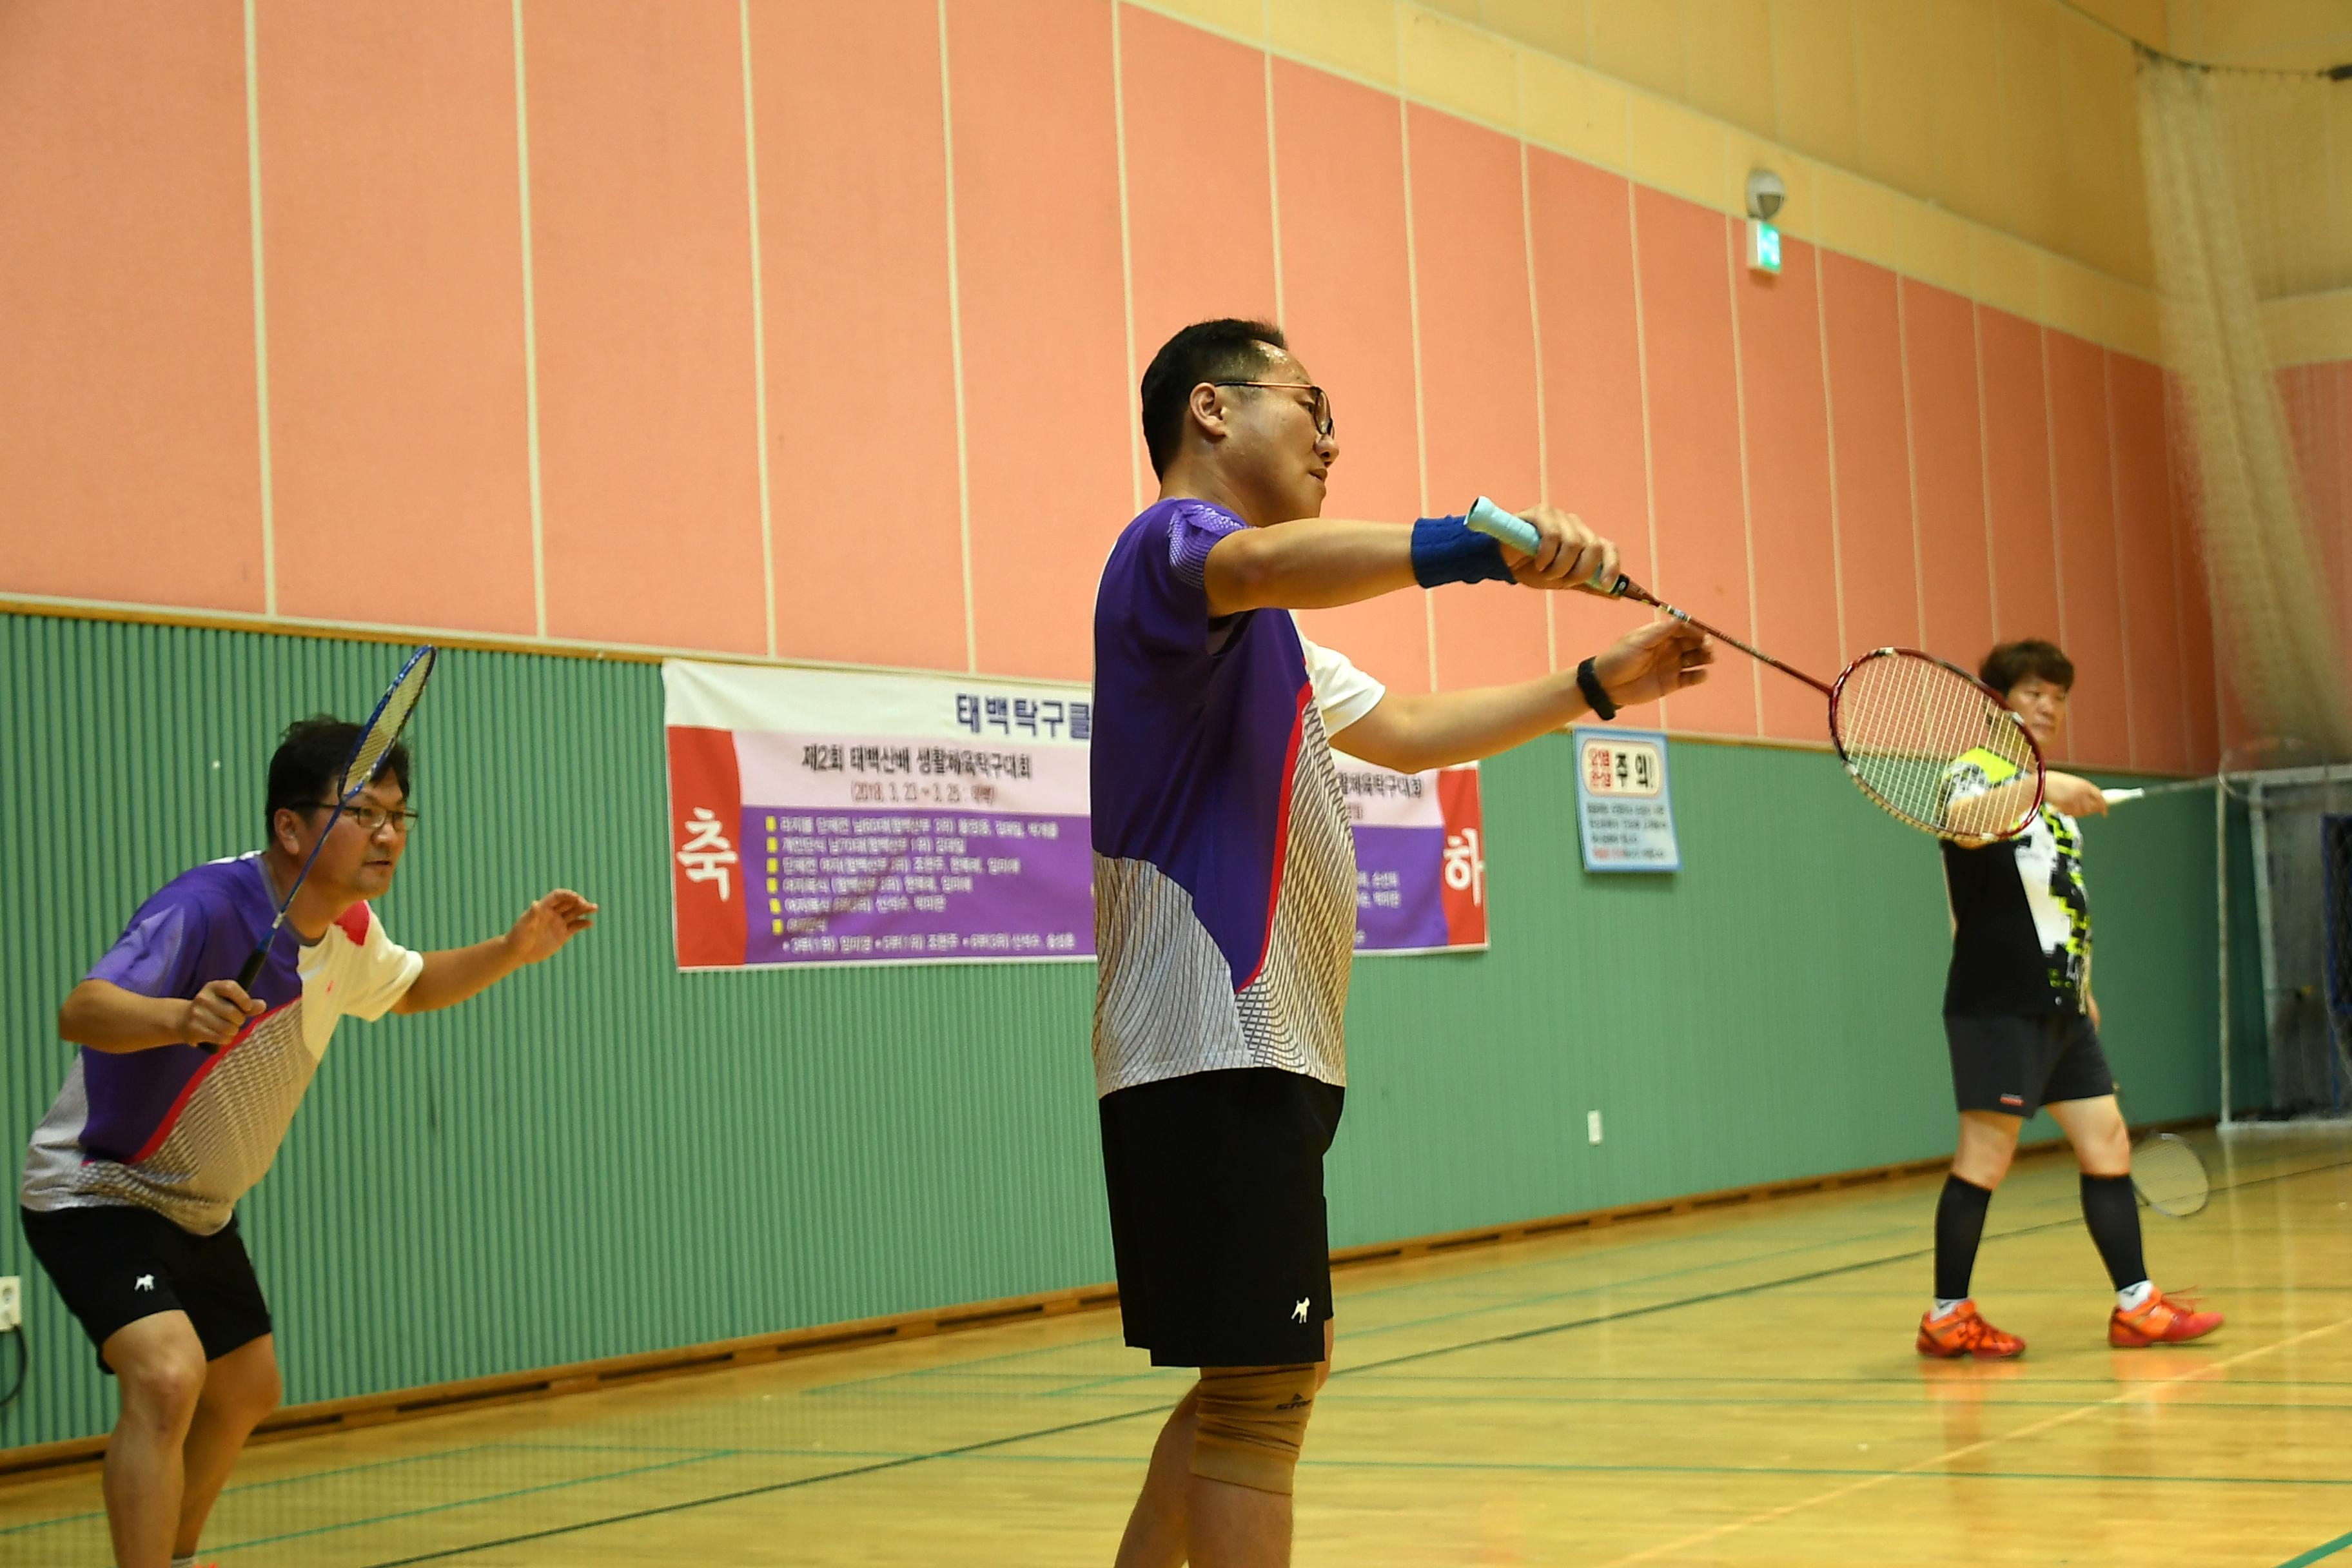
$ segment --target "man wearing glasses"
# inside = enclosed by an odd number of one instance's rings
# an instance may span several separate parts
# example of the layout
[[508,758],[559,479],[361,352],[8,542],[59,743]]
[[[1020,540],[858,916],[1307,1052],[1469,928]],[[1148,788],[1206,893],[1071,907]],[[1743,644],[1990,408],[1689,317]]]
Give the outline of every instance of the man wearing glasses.
[[[466,948],[419,954],[394,943],[367,902],[387,890],[414,827],[407,750],[394,745],[358,799],[331,824],[333,787],[359,737],[359,726],[320,716],[292,724],[269,764],[266,850],[194,868],[151,897],[59,1010],[59,1036],[81,1048],[52,1108],[33,1135],[21,1189],[23,1227],[35,1254],[121,1384],[121,1412],[107,1450],[102,1489],[120,1568],[193,1565],[200,1530],[249,1432],[281,1397],[269,1312],[238,1232],[234,1205],[266,1173],[340,1018],[446,1008],[557,951],[591,922],[598,906],[563,889],[535,901],[504,936]],[[276,905],[316,845],[318,853],[249,994],[233,977],[270,925]]]
[[1474,692],[1392,695],[1339,655],[1306,643],[1288,612],[1481,579],[1556,590],[1614,580],[1615,547],[1547,506],[1525,513],[1541,536],[1535,556],[1518,555],[1450,516],[1404,525],[1321,519],[1328,474],[1339,453],[1329,402],[1269,323],[1216,320],[1183,329],[1158,353],[1141,382],[1142,427],[1161,490],[1113,546],[1097,594],[1091,782],[1098,971],[1094,1049],[1109,1212],[1126,1338],[1159,1364],[1202,1370],[1160,1436],[1117,1560],[1121,1568],[1266,1568],[1289,1562],[1292,1479],[1308,1415],[1329,1363],[1332,1314],[1322,1163],[1339,1121],[1346,1077],[1341,1027],[1356,926],[1355,856],[1330,749],[1408,773],[1475,759],[1701,680],[1712,655],[1701,635],[1673,620],[1655,621],[1568,672]]

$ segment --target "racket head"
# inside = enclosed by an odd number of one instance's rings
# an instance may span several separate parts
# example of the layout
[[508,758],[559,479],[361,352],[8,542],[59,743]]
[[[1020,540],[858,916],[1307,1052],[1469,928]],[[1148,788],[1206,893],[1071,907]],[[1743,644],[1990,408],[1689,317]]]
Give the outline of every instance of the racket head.
[[[1921,650],[1889,647],[1868,652],[1842,670],[1830,696],[1830,728],[1838,754],[1854,781],[1875,804],[1906,824],[1958,843],[1987,843],[2012,837],[2031,825],[2041,808],[2046,781],[2040,749],[2000,693],[1963,669]],[[1964,831],[1953,824],[1955,773],[1977,752],[1987,769],[1998,763],[2010,770],[1999,782],[2031,782],[2032,791],[2000,820],[1976,823]]]
[[437,663],[438,648],[428,644],[415,650],[362,725],[337,786],[338,806],[348,805],[374,777],[387,752],[397,742]]
[[2169,1132],[2158,1132],[2142,1141],[2132,1152],[2131,1176],[2136,1189],[2151,1208],[2176,1218],[2196,1214],[2205,1206],[2210,1195],[2210,1175],[2202,1160],[2189,1141]]

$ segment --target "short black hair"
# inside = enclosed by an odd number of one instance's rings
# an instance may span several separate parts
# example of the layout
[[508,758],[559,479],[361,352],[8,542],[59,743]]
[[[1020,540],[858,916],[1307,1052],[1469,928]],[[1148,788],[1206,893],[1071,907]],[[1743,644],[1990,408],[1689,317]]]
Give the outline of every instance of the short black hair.
[[[321,713],[289,725],[269,764],[264,842],[275,841],[275,815],[280,808],[299,810],[316,805],[335,789],[362,734],[361,725]],[[404,742],[396,742],[386,751],[369,783],[390,774],[406,796],[410,787],[410,756]]]
[[2070,691],[2075,680],[2075,668],[2061,648],[2047,640],[2027,638],[1998,645],[1988,653],[1979,668],[1979,679],[2005,697],[2020,681],[2034,677]]
[[1181,329],[1160,348],[1140,380],[1141,426],[1155,473],[1163,477],[1181,443],[1186,408],[1192,389],[1205,383],[1252,378],[1264,368],[1266,349],[1287,352],[1287,344],[1280,327],[1260,321],[1226,318],[1197,322]]

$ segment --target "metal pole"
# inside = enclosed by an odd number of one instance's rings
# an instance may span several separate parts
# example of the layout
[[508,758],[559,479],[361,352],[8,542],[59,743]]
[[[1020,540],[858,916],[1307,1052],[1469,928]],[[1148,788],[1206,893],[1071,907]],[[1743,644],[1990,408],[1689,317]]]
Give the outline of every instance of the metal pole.
[[2274,942],[2274,918],[2268,837],[2267,782],[2257,778],[2250,790],[2250,859],[2252,863],[2260,968],[2263,1040],[2268,1063],[2272,1104],[2280,1104],[2280,1061],[2277,1034],[2278,965]]
[[2217,859],[2217,966],[2220,991],[2219,1019],[2221,1101],[2219,1125],[2224,1130],[2231,1125],[2231,1023],[2229,871],[2227,808],[2228,794],[2222,778],[2217,773],[2214,789]]

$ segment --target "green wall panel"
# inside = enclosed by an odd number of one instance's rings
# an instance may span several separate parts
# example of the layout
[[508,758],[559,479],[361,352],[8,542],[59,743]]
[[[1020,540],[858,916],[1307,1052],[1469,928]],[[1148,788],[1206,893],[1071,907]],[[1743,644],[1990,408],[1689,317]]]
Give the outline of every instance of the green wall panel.
[[[343,1026],[272,1173],[241,1212],[275,1310],[290,1400],[310,1401],[1108,1279],[1087,1039],[1094,976],[1087,964],[679,975],[670,964],[659,674],[648,665],[463,651],[449,654],[414,728],[421,828],[382,914],[398,941],[440,947],[493,935],[548,886],[574,885],[606,905],[601,925],[556,959],[449,1013]],[[1935,1154],[1952,1142],[1937,1005],[1948,931],[1936,848],[1866,805],[1823,754],[1676,742],[1672,761],[1685,870],[1667,878],[1582,874],[1565,738],[1490,763],[1486,784],[1493,952],[1360,963],[1350,1008],[1351,1093],[1329,1173],[1335,1243],[1348,1245]],[[0,1026],[7,1030],[0,1110],[18,1152],[66,1069],[54,1008],[147,891],[190,863],[256,843],[263,775],[277,730],[300,713],[362,710],[398,662],[383,644],[0,616]],[[2214,1111],[2211,805],[2195,795],[2141,802],[2089,830],[2110,1049],[2138,1120]],[[0,1419],[0,1446],[104,1431],[112,1392],[12,1226],[0,1235],[0,1272],[27,1275],[33,1366],[25,1396]],[[1605,1142],[1585,1141],[1590,1109],[1604,1112]]]

